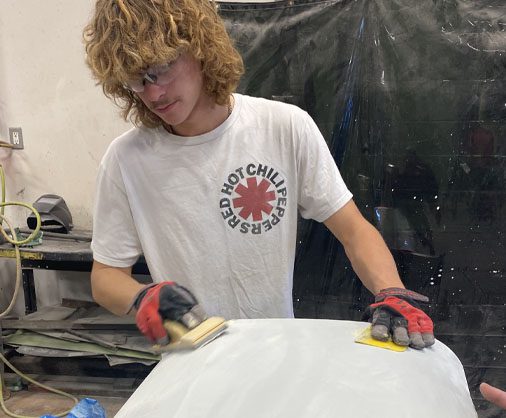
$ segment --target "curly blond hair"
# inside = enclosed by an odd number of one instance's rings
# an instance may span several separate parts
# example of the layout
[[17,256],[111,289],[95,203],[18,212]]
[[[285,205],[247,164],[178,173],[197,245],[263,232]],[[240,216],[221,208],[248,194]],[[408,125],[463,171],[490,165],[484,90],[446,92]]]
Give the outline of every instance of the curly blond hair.
[[135,125],[143,124],[148,127],[156,127],[162,125],[162,120],[147,108],[135,93],[124,87],[127,80],[139,74],[149,66],[175,59],[181,51],[186,51],[201,62],[205,92],[220,105],[226,104],[231,93],[235,90],[244,71],[242,58],[233,45],[219,16],[215,3],[208,0],[97,0],[93,17],[82,32],[86,50],[86,61],[94,76],[102,86],[104,94],[113,100],[122,110],[122,115],[126,121],[129,117]]

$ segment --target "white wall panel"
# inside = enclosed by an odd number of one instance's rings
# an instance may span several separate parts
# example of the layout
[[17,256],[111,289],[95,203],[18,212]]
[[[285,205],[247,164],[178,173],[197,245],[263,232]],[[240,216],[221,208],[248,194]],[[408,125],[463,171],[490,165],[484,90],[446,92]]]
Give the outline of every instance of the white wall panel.
[[[6,173],[7,200],[33,203],[41,194],[54,193],[64,197],[74,218],[74,225],[79,228],[91,229],[95,177],[100,160],[111,140],[131,126],[122,120],[117,109],[103,94],[101,88],[96,86],[84,61],[84,47],[82,41],[82,30],[92,11],[93,0],[0,0],[0,139],[8,140],[8,127],[22,127],[25,150],[10,152],[4,149],[0,149],[0,161]],[[8,208],[5,215],[17,225],[25,227],[28,213],[23,209]],[[5,263],[0,261],[0,288],[13,279],[11,270]],[[46,295],[42,294],[39,299],[42,304]],[[47,289],[51,293],[54,284]]]

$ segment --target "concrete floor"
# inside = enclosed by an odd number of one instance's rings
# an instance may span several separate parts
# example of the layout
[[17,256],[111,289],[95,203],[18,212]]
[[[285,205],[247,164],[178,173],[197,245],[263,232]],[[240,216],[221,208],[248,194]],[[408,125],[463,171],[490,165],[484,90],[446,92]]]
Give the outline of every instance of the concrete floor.
[[[6,406],[12,412],[23,415],[38,417],[44,414],[52,414],[64,411],[73,407],[72,401],[57,395],[51,393],[41,392],[31,392],[24,390],[23,391],[11,393],[11,397],[6,400]],[[113,418],[127,400],[127,398],[106,397],[90,395],[83,396],[75,395],[79,400],[88,397],[98,400],[99,402],[106,411],[106,418]],[[506,412],[501,410],[487,402],[483,402],[482,406],[477,408],[478,418],[497,418],[506,417]],[[0,408],[0,418],[9,418]]]
[[[43,392],[31,392],[24,390],[23,391],[11,393],[10,398],[5,402],[8,409],[17,414],[36,417],[46,414],[47,415],[64,412],[74,406],[71,400],[55,394]],[[112,418],[119,410],[126,401],[126,398],[118,398],[95,396],[91,395],[81,396],[75,395],[79,400],[85,397],[96,399],[106,411],[107,418]],[[9,417],[0,408],[0,418]]]

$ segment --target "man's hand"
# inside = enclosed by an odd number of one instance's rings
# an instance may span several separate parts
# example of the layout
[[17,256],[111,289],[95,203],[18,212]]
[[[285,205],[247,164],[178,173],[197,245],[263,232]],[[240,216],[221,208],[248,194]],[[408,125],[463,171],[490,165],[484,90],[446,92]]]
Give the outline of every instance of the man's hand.
[[167,281],[161,283],[147,286],[139,292],[134,299],[133,306],[137,309],[136,318],[136,322],[139,329],[150,341],[155,342],[161,345],[166,345],[169,341],[169,337],[164,326],[164,321],[168,320],[180,322],[189,329],[193,328],[202,322],[205,318],[205,314],[201,312],[197,301],[193,294],[185,288],[173,282]]
[[368,309],[370,317],[372,312],[372,321],[371,334],[373,338],[382,341],[387,341],[391,335],[393,342],[404,347],[408,345],[416,349],[421,349],[433,345],[435,341],[433,333],[433,321],[417,306],[416,301],[423,302],[428,302],[428,298],[418,293],[401,288],[387,288],[379,292],[375,297],[375,302]]

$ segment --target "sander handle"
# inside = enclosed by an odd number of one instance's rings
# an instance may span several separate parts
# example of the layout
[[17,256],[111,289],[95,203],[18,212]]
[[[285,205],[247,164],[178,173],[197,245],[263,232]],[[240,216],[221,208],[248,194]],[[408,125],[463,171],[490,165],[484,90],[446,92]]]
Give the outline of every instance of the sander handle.
[[167,320],[163,323],[171,342],[176,342],[180,340],[183,336],[189,332],[189,329],[181,323],[177,321]]

